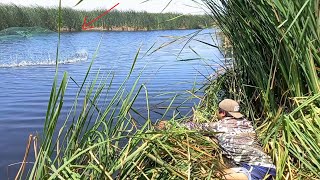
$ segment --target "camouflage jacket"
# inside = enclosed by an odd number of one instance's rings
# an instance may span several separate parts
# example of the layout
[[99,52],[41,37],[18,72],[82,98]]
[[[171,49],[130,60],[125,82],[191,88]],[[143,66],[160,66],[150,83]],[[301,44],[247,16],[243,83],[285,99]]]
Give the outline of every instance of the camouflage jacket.
[[216,134],[216,137],[220,145],[223,149],[226,157],[234,160],[236,164],[245,163],[251,165],[255,165],[269,167],[274,167],[271,158],[264,152],[257,139],[256,134],[250,121],[243,119],[235,119],[231,117],[226,117],[221,120],[217,122],[207,123],[200,123],[188,122],[181,125],[191,130],[215,131],[220,133]]

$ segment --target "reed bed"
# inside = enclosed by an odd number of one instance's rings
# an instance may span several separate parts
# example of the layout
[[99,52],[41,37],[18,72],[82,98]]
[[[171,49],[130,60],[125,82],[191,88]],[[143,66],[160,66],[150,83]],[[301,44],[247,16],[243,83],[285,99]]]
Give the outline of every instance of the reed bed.
[[[27,159],[28,153],[32,147],[35,154],[35,160],[33,168],[27,173],[25,169],[24,161],[15,179],[27,178],[31,179],[170,179],[187,179],[202,178],[212,179],[222,176],[223,159],[219,158],[220,150],[214,139],[208,138],[215,133],[190,131],[180,127],[178,123],[190,117],[176,118],[179,114],[174,114],[170,122],[171,129],[158,131],[150,118],[147,89],[144,84],[139,84],[139,76],[134,78],[134,83],[130,88],[126,88],[134,69],[134,65],[138,58],[138,52],[130,72],[113,96],[108,96],[108,100],[104,98],[113,84],[113,77],[112,72],[103,76],[99,73],[93,76],[90,72],[92,62],[85,77],[83,82],[76,82],[65,72],[59,85],[58,82],[58,75],[56,74],[52,88],[42,135],[36,137],[33,146],[30,137],[24,160]],[[72,108],[65,119],[61,119],[61,110],[63,106],[64,96],[68,83],[76,83],[79,88]],[[140,114],[133,106],[136,99],[141,93],[145,94],[147,114],[144,121],[134,119],[134,114]]]
[[[209,0],[203,0],[218,25],[231,44],[234,57],[233,68],[227,69],[227,73],[212,81],[207,88],[208,95],[204,104],[210,106],[211,102],[224,97],[237,99],[246,107],[246,111],[256,124],[260,139],[263,143],[265,150],[271,154],[277,167],[277,179],[320,179],[320,140],[319,136],[320,128],[320,55],[319,51],[320,23],[320,7],[319,0],[284,1],[274,0],[247,0],[233,1],[221,0],[217,1]],[[213,109],[207,106],[208,110]]]
[[[209,26],[213,24],[212,19],[206,15],[184,15],[176,13],[153,13],[129,11],[119,11],[115,9],[91,25],[106,30],[115,30],[119,31],[124,30],[153,30],[176,29],[196,29]],[[36,26],[49,29],[55,31],[58,29],[58,18],[57,14],[58,8],[28,7],[12,5],[5,5],[0,3],[0,30],[2,30],[11,27],[31,27]],[[60,25],[64,28],[65,31],[81,31],[81,27],[85,16],[88,16],[87,20],[91,20],[105,12],[105,10],[94,10],[92,11],[76,10],[69,8],[61,8],[62,17],[59,21]]]

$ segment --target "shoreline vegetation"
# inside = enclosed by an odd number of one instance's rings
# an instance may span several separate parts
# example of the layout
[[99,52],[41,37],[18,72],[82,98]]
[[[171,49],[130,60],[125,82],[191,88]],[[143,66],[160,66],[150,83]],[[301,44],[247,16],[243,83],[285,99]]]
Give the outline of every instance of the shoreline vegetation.
[[[137,31],[160,30],[185,29],[197,29],[209,27],[213,25],[213,21],[211,17],[207,15],[186,15],[175,13],[153,13],[130,11],[120,11],[115,9],[92,24],[95,28],[87,31]],[[74,10],[70,8],[61,8],[61,19],[58,21],[57,11],[60,9],[56,8],[32,7],[28,7],[12,5],[5,5],[0,3],[0,31],[12,27],[39,27],[46,28],[53,31],[57,31],[59,24],[63,32],[67,32],[82,31],[81,27],[82,27],[84,17],[88,16],[87,20],[91,20],[103,13],[104,13],[104,10],[94,10],[90,11],[78,10]]]
[[284,1],[272,0],[261,1],[251,0],[236,1],[222,0],[203,0],[210,11],[217,24],[232,46],[229,51],[232,55],[233,63],[232,68],[226,68],[225,73],[216,77],[207,86],[205,99],[203,103],[202,115],[210,116],[216,108],[213,104],[224,98],[236,99],[242,104],[243,110],[253,121],[265,150],[271,155],[277,168],[277,179],[320,179],[320,160],[319,156],[320,148],[320,54],[320,30],[319,26],[320,18],[319,0]]

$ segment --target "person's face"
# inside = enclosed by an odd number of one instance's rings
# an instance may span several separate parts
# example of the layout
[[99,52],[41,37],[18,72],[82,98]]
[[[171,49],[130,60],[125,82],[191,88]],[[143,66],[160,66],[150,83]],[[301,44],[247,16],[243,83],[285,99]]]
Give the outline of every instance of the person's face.
[[217,116],[219,120],[223,119],[226,115],[226,112],[224,110],[220,109],[217,111]]

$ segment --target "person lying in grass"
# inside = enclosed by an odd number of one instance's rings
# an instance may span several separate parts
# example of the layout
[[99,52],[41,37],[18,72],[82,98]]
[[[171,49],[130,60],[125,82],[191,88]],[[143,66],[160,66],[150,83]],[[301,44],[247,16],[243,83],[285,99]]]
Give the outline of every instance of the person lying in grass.
[[[207,123],[196,123],[192,122],[182,123],[181,125],[191,130],[211,131],[222,132],[215,135],[219,144],[223,148],[223,153],[227,158],[232,160],[236,166],[225,170],[226,175],[225,176],[226,179],[234,179],[238,180],[245,179],[251,180],[270,179],[274,179],[276,175],[276,169],[270,157],[264,152],[259,144],[251,122],[244,118],[244,116],[239,112],[240,106],[236,101],[229,99],[225,99],[219,103],[219,109],[217,113],[219,121]],[[167,121],[160,121],[158,125],[158,129],[165,129],[167,126]]]

